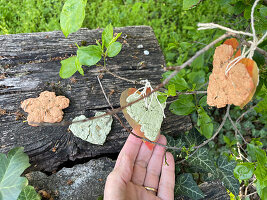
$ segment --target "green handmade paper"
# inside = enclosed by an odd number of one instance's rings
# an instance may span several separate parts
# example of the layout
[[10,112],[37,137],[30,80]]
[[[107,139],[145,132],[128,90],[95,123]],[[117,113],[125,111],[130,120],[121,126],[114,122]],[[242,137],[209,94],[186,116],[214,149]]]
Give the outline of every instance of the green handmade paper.
[[[107,114],[107,116],[84,122],[80,122],[74,123],[69,126],[69,128],[75,136],[76,136],[84,140],[93,144],[103,145],[105,141],[107,136],[109,133],[111,129],[111,125],[113,120],[111,116]],[[88,119],[83,115],[73,118],[73,122]],[[105,114],[105,112],[97,112],[94,116],[99,116]]]
[[[166,106],[166,103],[161,103],[161,105],[157,99],[158,92],[155,92],[154,95],[149,95],[151,96],[147,97],[147,101],[148,107],[146,107],[145,101],[144,99],[126,108],[127,113],[129,114],[131,118],[135,120],[137,123],[141,125],[141,131],[144,132],[144,136],[150,140],[152,141],[156,140],[157,137],[160,130],[163,119],[164,114],[164,110]],[[139,94],[138,93],[134,93],[127,98],[126,101],[128,103],[132,102],[140,98]]]

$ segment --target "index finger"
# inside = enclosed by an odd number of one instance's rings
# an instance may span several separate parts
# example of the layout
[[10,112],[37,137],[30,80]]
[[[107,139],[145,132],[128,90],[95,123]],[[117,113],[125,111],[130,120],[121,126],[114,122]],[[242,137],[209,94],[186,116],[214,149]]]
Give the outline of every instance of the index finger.
[[[117,159],[115,166],[115,168],[119,166],[121,161],[121,158],[123,154],[127,155],[129,159],[131,162],[130,164],[133,166],[135,162],[136,158],[142,143],[142,140],[138,138],[131,134],[130,134],[123,147]],[[133,131],[135,134],[134,130]]]

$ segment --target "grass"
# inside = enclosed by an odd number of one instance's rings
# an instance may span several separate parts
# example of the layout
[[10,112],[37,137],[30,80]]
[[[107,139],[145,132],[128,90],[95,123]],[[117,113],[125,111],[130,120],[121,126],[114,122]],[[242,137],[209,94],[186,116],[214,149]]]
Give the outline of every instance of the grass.
[[[184,61],[188,55],[191,55],[205,44],[213,40],[213,38],[222,33],[221,31],[197,31],[197,22],[213,22],[228,26],[234,26],[238,28],[247,24],[243,22],[241,24],[239,19],[235,19],[223,12],[219,4],[212,0],[205,0],[194,8],[188,11],[182,11],[182,0],[160,0],[156,1],[152,0],[137,1],[129,0],[90,0],[87,4],[85,20],[83,26],[92,29],[99,27],[103,28],[109,23],[116,27],[135,25],[151,25],[153,29],[169,65],[178,64]],[[49,31],[60,30],[59,18],[62,7],[65,1],[61,0],[0,0],[0,34],[8,34],[34,32]]]

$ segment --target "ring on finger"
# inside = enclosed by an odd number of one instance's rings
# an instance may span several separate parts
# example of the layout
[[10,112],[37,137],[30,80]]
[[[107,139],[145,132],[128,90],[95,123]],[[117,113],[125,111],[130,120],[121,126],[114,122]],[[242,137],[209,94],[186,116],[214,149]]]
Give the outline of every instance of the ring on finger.
[[146,190],[151,191],[157,193],[158,190],[154,188],[150,187],[144,187]]

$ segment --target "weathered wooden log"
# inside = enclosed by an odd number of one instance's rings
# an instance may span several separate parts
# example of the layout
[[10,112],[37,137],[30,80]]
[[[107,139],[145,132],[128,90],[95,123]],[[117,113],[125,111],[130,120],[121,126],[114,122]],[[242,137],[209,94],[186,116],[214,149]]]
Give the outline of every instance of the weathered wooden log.
[[[43,90],[55,91],[57,95],[63,95],[70,99],[70,106],[64,110],[64,121],[70,121],[76,116],[84,114],[88,117],[93,116],[95,111],[106,111],[109,107],[104,97],[96,78],[101,72],[101,67],[84,67],[85,75],[75,74],[73,79],[60,79],[59,74],[61,60],[76,54],[77,49],[75,42],[81,45],[95,44],[95,39],[100,39],[102,30],[92,30],[82,29],[76,33],[72,34],[66,39],[60,31],[11,35],[0,35],[0,109],[4,109],[0,113],[0,152],[4,153],[16,146],[23,146],[30,157],[31,163],[35,170],[44,170],[50,172],[66,161],[81,158],[90,158],[111,153],[118,153],[122,147],[128,134],[115,119],[104,146],[91,144],[76,137],[68,130],[68,126],[45,126],[31,127],[20,114],[25,114],[20,107],[21,101],[30,98],[36,98]],[[154,86],[160,83],[160,79],[163,72],[162,66],[165,65],[164,58],[152,29],[146,26],[133,26],[135,27],[116,28],[115,32],[123,32],[119,41],[124,44],[121,53],[114,58],[108,59],[107,66],[112,72],[129,79],[138,81],[147,78]],[[122,91],[130,87],[141,87],[117,78],[109,74],[103,74],[102,83],[106,92],[110,95],[110,100],[114,107],[119,107],[119,97]],[[177,134],[191,128],[190,118],[172,115],[166,108],[167,117],[164,122],[161,130],[167,134]],[[148,51],[150,55],[144,55],[144,50]],[[144,48],[136,48],[141,44]],[[124,118],[120,112],[119,117]]]

